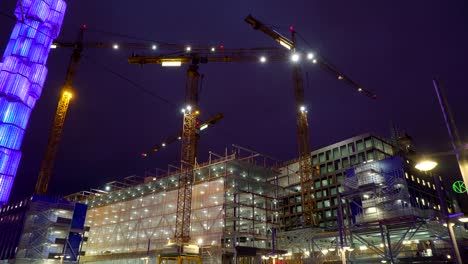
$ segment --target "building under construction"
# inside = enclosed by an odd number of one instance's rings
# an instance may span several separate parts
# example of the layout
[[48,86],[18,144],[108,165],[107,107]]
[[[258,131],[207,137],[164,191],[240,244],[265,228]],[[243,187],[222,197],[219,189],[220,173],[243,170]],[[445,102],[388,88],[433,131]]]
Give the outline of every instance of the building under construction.
[[[420,261],[430,263],[445,263],[456,257],[449,245],[447,228],[441,224],[440,203],[436,195],[434,182],[428,177],[412,169],[412,161],[401,155],[394,155],[397,149],[391,144],[375,136],[364,134],[312,152],[313,163],[320,168],[321,174],[314,181],[312,197],[318,202],[313,215],[319,220],[317,225],[305,225],[302,215],[300,182],[297,162],[282,164],[256,152],[236,147],[221,156],[210,152],[208,162],[195,165],[192,194],[190,236],[193,243],[198,245],[204,263],[345,263],[348,259],[356,263],[387,263]],[[68,199],[85,202],[89,207],[85,224],[90,227],[82,247],[85,255],[81,257],[80,263],[157,263],[158,256],[165,253],[174,238],[179,170],[172,170],[160,174],[154,173],[142,177],[132,176],[120,181],[110,182],[100,190],[96,189],[69,195]],[[454,230],[459,240],[461,249],[466,233],[462,225],[455,223]],[[450,212],[454,209],[452,204],[448,203]]]

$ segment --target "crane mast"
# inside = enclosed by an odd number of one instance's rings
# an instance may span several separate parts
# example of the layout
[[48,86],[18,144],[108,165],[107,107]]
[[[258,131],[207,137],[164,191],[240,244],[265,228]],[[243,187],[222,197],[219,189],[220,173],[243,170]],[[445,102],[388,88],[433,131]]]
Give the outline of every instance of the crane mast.
[[192,63],[187,70],[186,99],[186,106],[183,110],[183,126],[181,140],[181,172],[178,183],[179,183],[177,202],[176,219],[176,226],[174,238],[175,242],[180,245],[190,242],[190,231],[191,209],[192,194],[193,172],[198,142],[198,138],[196,126],[197,117],[199,113],[197,109],[198,103],[198,86],[199,80],[198,65]]
[[80,31],[79,36],[72,54],[67,70],[66,78],[63,86],[61,90],[61,96],[59,101],[50,133],[47,147],[45,155],[42,161],[38,179],[35,188],[35,193],[37,194],[46,195],[51,176],[57,151],[63,132],[63,128],[70,100],[73,96],[72,92],[74,79],[75,79],[76,73],[83,49],[83,40],[85,27],[83,26]]
[[[305,225],[318,225],[317,221],[313,213],[316,206],[316,200],[312,198],[312,185],[314,173],[312,161],[310,142],[309,125],[308,120],[307,111],[304,105],[304,90],[301,66],[298,63],[294,64],[292,70],[293,76],[293,83],[296,111],[296,122],[297,140],[299,159],[299,172],[301,188],[301,198],[303,211],[303,221]],[[295,33],[292,29],[292,43],[295,44]],[[295,46],[293,46],[292,51],[296,51]]]
[[[296,33],[293,27],[290,28],[292,35],[292,39],[290,40],[253,17],[250,15],[244,20],[256,30],[259,30],[275,40],[281,45],[292,52],[291,59],[295,62],[292,67],[293,75],[293,83],[297,117],[297,134],[299,158],[299,173],[301,185],[301,193],[304,225],[319,225],[314,213],[316,207],[316,200],[312,196],[312,192],[314,176],[319,176],[320,172],[318,169],[314,169],[312,162],[309,131],[309,126],[307,116],[307,110],[304,104],[304,92],[302,75],[300,65],[297,63],[299,59],[299,53],[296,46]],[[358,92],[375,100],[376,96],[372,91],[364,89],[351,79],[345,75],[332,65],[321,58],[314,58],[314,54],[310,53],[306,56],[312,63],[316,64],[339,80],[344,82],[355,89]]]

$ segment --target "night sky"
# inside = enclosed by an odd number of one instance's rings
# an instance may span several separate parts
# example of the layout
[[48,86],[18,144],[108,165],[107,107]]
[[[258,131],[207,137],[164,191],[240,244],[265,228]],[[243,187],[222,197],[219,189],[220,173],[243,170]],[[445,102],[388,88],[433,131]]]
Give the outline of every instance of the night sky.
[[[443,83],[462,138],[467,141],[468,115],[465,104],[468,98],[467,82],[468,36],[468,4],[462,0],[441,1],[417,0],[376,1],[372,0],[350,1],[279,1],[273,0],[251,1],[182,1],[72,0],[69,4],[59,40],[74,41],[81,23],[88,26],[86,41],[121,42],[141,42],[149,40],[186,44],[222,44],[227,48],[276,46],[276,42],[243,22],[248,13],[286,34],[292,24],[311,46],[311,50],[321,55],[363,86],[377,93],[379,99],[373,100],[361,95],[313,65],[303,67],[309,78],[305,90],[310,120],[312,148],[318,148],[366,132],[388,137],[392,121],[414,138],[416,150],[423,152],[447,151],[451,146],[432,84],[432,77],[439,76]],[[75,84],[75,96],[71,102],[49,190],[51,194],[61,195],[100,186],[112,180],[135,174],[142,175],[146,169],[158,168],[167,169],[167,163],[178,165],[180,146],[175,144],[145,160],[140,158],[140,153],[180,130],[182,123],[180,108],[184,103],[185,68],[163,68],[158,65],[128,65],[127,58],[131,50],[99,50],[87,49],[84,53]],[[224,113],[225,119],[200,137],[199,160],[205,161],[209,150],[224,154],[224,148],[234,143],[283,160],[297,157],[295,122],[295,113],[290,66],[288,62],[272,64],[247,63],[217,64],[202,65],[199,71],[205,75],[200,100],[201,119],[206,119],[218,112]],[[32,193],[46,146],[61,87],[71,52],[70,48],[51,51],[48,62],[49,74],[41,97],[32,113],[22,145],[23,154],[10,201]],[[2,55],[14,23],[6,14],[12,15],[16,0],[0,0],[0,51]],[[452,179],[459,177],[454,158],[441,159],[440,173]],[[139,84],[147,90],[170,101],[166,103],[110,73],[109,68]],[[305,42],[300,42],[303,49],[309,49]],[[135,38],[124,38],[110,32]]]

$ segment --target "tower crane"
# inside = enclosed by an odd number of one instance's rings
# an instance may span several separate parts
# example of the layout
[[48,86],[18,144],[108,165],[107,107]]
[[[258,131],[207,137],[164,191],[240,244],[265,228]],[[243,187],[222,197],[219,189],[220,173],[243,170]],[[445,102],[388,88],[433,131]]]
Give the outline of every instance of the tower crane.
[[[312,194],[314,175],[319,176],[320,171],[313,168],[310,142],[309,125],[307,115],[307,110],[304,104],[304,89],[301,68],[299,64],[294,62],[292,69],[294,94],[296,109],[296,120],[297,140],[299,159],[299,172],[301,188],[301,199],[303,211],[303,216],[304,224],[316,226],[318,223],[314,213],[316,209],[316,201]],[[290,27],[292,35],[291,40],[285,37],[279,33],[250,15],[244,20],[256,30],[260,30],[291,52],[291,60],[297,63],[300,58],[301,54],[296,44],[296,32],[293,27]],[[343,81],[361,93],[371,98],[375,99],[376,95],[370,91],[363,88],[351,79],[321,58],[316,58],[312,52],[306,55],[314,64],[318,64],[323,69],[330,73],[339,80]]]
[[35,193],[45,195],[47,191],[53,169],[55,158],[63,132],[63,128],[67,113],[69,104],[73,96],[73,85],[84,48],[123,49],[137,49],[154,50],[158,49],[171,50],[175,49],[179,50],[184,48],[184,46],[176,44],[158,42],[150,45],[141,43],[124,43],[120,44],[100,42],[84,42],[84,33],[87,29],[86,25],[81,25],[77,41],[73,42],[67,42],[57,41],[51,44],[51,48],[74,48],[68,66],[64,83],[61,90],[61,94],[50,133],[48,143],[45,154],[42,161],[38,179],[35,188]]
[[251,62],[258,61],[264,56],[269,54],[271,58],[276,60],[283,59],[286,54],[283,50],[275,48],[237,49],[221,49],[217,52],[214,48],[206,49],[194,49],[186,48],[184,52],[180,52],[180,54],[175,54],[152,56],[132,56],[127,60],[131,64],[159,64],[163,66],[180,66],[183,64],[189,64],[187,71],[186,96],[186,106],[182,110],[184,115],[183,120],[183,128],[181,138],[182,145],[181,154],[181,174],[179,178],[179,185],[177,202],[176,221],[176,231],[174,237],[174,242],[179,246],[190,243],[190,228],[192,187],[193,171],[197,149],[196,118],[199,113],[198,104],[199,65],[211,62]]
[[63,128],[70,100],[73,96],[73,84],[78,66],[81,58],[81,54],[83,50],[83,40],[86,27],[82,26],[79,33],[78,40],[75,44],[67,70],[65,81],[61,90],[61,94],[52,126],[45,155],[42,162],[37,182],[35,188],[35,193],[38,194],[45,195],[47,191],[58,147],[62,136]]

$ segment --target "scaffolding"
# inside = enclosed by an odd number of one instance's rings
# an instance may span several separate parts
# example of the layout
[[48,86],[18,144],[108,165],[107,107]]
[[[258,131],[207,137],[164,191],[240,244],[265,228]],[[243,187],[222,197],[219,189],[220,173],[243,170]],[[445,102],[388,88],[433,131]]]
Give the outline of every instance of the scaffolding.
[[430,209],[421,209],[413,205],[410,200],[410,194],[405,178],[405,172],[400,168],[389,171],[384,163],[374,162],[365,162],[348,171],[347,175],[344,181],[345,191],[342,196],[350,205],[353,217],[348,219],[348,223],[343,223],[340,231],[342,235],[347,234],[345,244],[349,246],[354,245],[360,245],[361,250],[349,253],[349,258],[354,260],[383,261],[394,263],[398,260],[416,261],[420,257],[432,257],[433,262],[443,261],[443,257],[449,250],[447,243],[447,235],[442,230],[435,228],[440,225],[438,221],[442,215],[437,211]]
[[72,220],[73,222],[76,204],[65,200],[46,197],[36,199],[38,196],[33,196],[24,220],[23,229],[18,246],[15,263],[47,263],[60,261],[60,256],[66,257],[68,262],[76,263],[80,256],[79,245],[71,245],[69,240],[72,233],[76,234],[81,237],[84,231],[73,227]]
[[[192,196],[190,236],[200,249],[204,263],[223,263],[232,262],[249,256],[243,255],[241,248],[251,248],[261,252],[271,252],[271,229],[279,226],[279,215],[277,203],[278,198],[284,195],[285,189],[267,181],[279,173],[272,166],[272,160],[260,154],[234,145],[233,151],[222,156],[210,151],[208,162],[201,164],[197,164],[194,169]],[[158,255],[170,253],[175,230],[176,209],[179,171],[175,170],[164,175],[150,175],[134,184],[123,183],[115,181],[105,186],[103,190],[76,193],[68,196],[68,199],[80,200],[89,206],[86,222],[90,229],[87,242],[82,246],[87,255],[81,259],[81,263],[145,263],[155,263]]]

